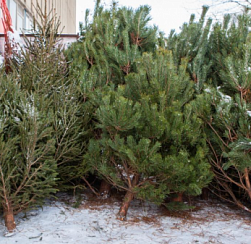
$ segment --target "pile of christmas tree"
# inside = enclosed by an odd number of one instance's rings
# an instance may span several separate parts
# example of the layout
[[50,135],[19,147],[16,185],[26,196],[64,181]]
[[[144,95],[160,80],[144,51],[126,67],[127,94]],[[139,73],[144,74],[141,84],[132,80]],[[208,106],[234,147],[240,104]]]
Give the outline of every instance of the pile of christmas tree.
[[[1,68],[0,99],[0,201],[7,229],[12,232],[15,228],[14,214],[43,204],[44,199],[54,195],[58,190],[88,186],[97,194],[109,195],[111,188],[117,189],[124,197],[118,214],[120,219],[125,220],[131,200],[135,198],[145,200],[171,208],[176,206],[169,200],[192,195],[200,195],[203,188],[210,184],[210,189],[219,196],[249,211],[249,205],[251,196],[250,169],[251,133],[250,129],[251,107],[250,77],[251,73],[251,40],[249,32],[250,20],[248,16],[239,16],[238,23],[234,22],[227,16],[222,24],[217,22],[213,27],[210,19],[206,21],[207,8],[203,8],[200,20],[195,22],[193,14],[189,22],[184,24],[179,34],[172,32],[167,39],[156,27],[150,27],[150,7],[142,6],[135,10],[123,7],[118,8],[115,2],[109,10],[105,8],[97,0],[91,22],[87,10],[85,23],[81,25],[80,39],[64,52],[58,40],[59,23],[50,11],[37,9],[41,20],[34,25],[34,39],[23,38],[25,42],[18,52],[9,57],[5,66]],[[101,181],[101,193],[97,193],[94,186],[88,181],[90,175]]]

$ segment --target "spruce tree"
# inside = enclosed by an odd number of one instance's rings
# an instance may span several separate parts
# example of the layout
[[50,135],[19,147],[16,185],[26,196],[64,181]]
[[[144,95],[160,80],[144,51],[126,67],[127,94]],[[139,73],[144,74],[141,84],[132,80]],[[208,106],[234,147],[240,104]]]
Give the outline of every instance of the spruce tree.
[[36,207],[43,204],[44,199],[50,196],[57,191],[57,181],[59,176],[65,182],[64,174],[65,168],[68,164],[81,161],[81,156],[83,149],[83,144],[82,140],[84,119],[81,113],[77,95],[78,83],[68,77],[67,63],[63,55],[63,50],[59,43],[58,34],[59,23],[52,14],[48,13],[45,6],[44,11],[40,7],[37,9],[41,22],[36,21],[33,30],[34,38],[30,39],[24,35],[24,46],[20,46],[20,52],[14,53],[11,62],[11,73],[7,74],[1,69],[1,136],[0,191],[1,203],[4,212],[6,228],[11,232],[15,229],[14,214],[32,207]]
[[15,229],[15,223],[13,215],[29,207],[42,205],[43,199],[49,196],[56,191],[55,187],[57,174],[56,170],[57,166],[54,159],[55,147],[55,141],[53,138],[51,119],[51,114],[48,114],[45,109],[50,105],[46,102],[42,102],[42,99],[34,93],[30,94],[21,90],[17,78],[11,74],[2,74],[1,77],[1,138],[1,157],[0,172],[1,176],[0,185],[0,189],[1,203],[3,208],[6,228],[11,232]]
[[45,4],[45,10],[38,7],[37,12],[40,22],[36,21],[32,32],[35,37],[31,39],[25,36],[24,39],[25,43],[20,56],[16,57],[17,67],[17,72],[21,75],[19,80],[22,89],[28,92],[34,92],[39,96],[50,103],[50,107],[43,106],[51,116],[51,125],[53,128],[53,137],[55,140],[55,151],[54,158],[57,163],[60,182],[60,188],[69,187],[69,183],[73,185],[72,179],[74,176],[71,171],[71,167],[81,162],[85,144],[86,128],[85,126],[88,121],[88,108],[82,106],[82,94],[79,85],[79,81],[73,76],[69,74],[68,63],[65,57],[64,51],[64,47],[61,42],[59,26],[60,22],[54,14],[52,10],[48,12]]

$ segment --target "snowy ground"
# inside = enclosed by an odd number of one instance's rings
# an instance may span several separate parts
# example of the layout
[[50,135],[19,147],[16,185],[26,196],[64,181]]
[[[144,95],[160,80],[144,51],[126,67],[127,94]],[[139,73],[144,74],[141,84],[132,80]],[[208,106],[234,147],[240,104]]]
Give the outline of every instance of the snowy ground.
[[127,221],[123,222],[116,219],[116,214],[119,209],[119,201],[105,201],[101,204],[96,200],[85,199],[78,208],[74,208],[67,204],[57,201],[50,201],[43,210],[30,211],[25,215],[20,213],[16,220],[18,227],[17,232],[14,236],[8,237],[4,237],[4,227],[3,220],[0,224],[0,244],[28,244],[32,243],[51,244],[99,244],[103,243],[130,244],[174,243],[178,244],[199,243],[251,244],[251,215],[236,209],[234,210],[221,203],[202,201],[197,204],[196,210],[184,212],[172,213],[150,204],[134,201],[129,210]]

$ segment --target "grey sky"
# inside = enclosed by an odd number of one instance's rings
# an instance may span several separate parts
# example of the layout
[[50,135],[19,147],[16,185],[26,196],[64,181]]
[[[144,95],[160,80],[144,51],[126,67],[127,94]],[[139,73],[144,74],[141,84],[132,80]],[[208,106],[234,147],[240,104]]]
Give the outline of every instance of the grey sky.
[[[139,7],[141,5],[148,5],[151,7],[152,11],[151,10],[152,23],[157,25],[161,31],[163,31],[167,34],[169,34],[170,30],[174,29],[178,30],[181,25],[185,22],[189,21],[190,16],[193,12],[199,17],[202,9],[202,5],[212,5],[212,3],[215,3],[215,0],[117,0],[119,5],[128,6],[135,8]],[[77,0],[77,27],[79,21],[84,21],[85,11],[87,9],[94,10],[95,0]],[[211,9],[211,15],[221,11],[223,8],[222,6],[218,6]],[[111,4],[112,0],[101,0],[107,7]],[[228,7],[225,4],[224,8]]]

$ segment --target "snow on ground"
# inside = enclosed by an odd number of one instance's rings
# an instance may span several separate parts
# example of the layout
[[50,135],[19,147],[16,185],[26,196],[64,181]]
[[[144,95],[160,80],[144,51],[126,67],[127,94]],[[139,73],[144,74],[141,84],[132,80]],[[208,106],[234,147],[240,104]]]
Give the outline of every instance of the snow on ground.
[[200,201],[196,206],[196,210],[176,213],[172,213],[149,204],[138,201],[134,201],[129,210],[127,221],[122,222],[116,219],[116,214],[119,209],[119,202],[104,202],[101,204],[96,200],[91,201],[86,198],[78,208],[73,208],[68,204],[58,201],[49,201],[44,209],[30,211],[26,214],[20,213],[16,219],[18,226],[17,232],[14,236],[8,237],[4,237],[4,227],[3,220],[0,224],[0,244],[29,244],[33,243],[50,244],[100,244],[104,243],[129,244],[137,244],[168,243],[177,244],[200,243],[248,244],[251,243],[251,215],[235,209],[230,208],[220,203]]

